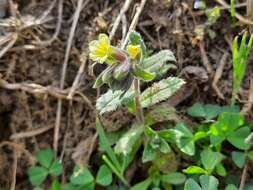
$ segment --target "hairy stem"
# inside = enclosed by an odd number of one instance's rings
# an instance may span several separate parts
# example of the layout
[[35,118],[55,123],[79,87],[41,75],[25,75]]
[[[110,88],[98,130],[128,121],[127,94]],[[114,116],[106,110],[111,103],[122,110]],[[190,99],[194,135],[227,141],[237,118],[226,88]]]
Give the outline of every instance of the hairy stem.
[[144,116],[143,111],[140,100],[140,81],[138,79],[134,79],[134,88],[137,93],[137,96],[135,97],[136,109],[137,112],[136,117],[138,121],[140,124],[144,124]]

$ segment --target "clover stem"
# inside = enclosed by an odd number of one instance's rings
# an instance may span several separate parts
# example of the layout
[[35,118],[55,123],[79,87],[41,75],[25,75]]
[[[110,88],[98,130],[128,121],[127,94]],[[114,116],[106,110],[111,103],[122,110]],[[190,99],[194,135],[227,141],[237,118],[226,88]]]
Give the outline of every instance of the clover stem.
[[140,124],[144,124],[144,117],[143,110],[141,105],[140,96],[140,81],[138,79],[134,79],[134,88],[137,94],[137,96],[135,98],[136,110],[137,112],[136,117],[138,121]]

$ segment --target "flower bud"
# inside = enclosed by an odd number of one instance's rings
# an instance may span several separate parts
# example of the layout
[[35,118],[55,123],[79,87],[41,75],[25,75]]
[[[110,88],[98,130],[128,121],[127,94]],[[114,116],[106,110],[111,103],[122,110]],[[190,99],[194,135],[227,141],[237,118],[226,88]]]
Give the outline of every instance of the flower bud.
[[131,65],[127,59],[125,62],[123,62],[116,66],[115,70],[114,68],[114,72],[113,74],[115,79],[117,80],[121,80],[127,76],[131,69]]

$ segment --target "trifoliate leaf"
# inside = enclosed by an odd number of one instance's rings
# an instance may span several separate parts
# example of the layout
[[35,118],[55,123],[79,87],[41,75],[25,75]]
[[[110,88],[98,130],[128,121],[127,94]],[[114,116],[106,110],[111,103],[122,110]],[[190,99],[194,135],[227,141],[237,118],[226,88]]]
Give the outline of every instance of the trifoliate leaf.
[[212,173],[212,172],[217,165],[224,159],[224,157],[221,153],[217,152],[214,152],[210,150],[203,150],[201,153],[201,161],[206,171],[207,169],[208,173]]
[[218,187],[219,183],[217,179],[213,176],[209,176],[203,175],[205,176],[200,176],[200,182],[202,189],[203,190],[218,190]]

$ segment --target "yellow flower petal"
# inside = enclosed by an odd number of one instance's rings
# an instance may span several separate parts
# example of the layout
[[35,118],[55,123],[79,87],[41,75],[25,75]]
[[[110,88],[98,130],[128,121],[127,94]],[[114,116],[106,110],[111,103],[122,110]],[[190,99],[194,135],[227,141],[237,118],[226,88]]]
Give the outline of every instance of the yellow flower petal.
[[139,45],[128,45],[127,47],[127,51],[129,55],[131,58],[131,59],[135,59],[140,53],[141,51],[141,46]]

